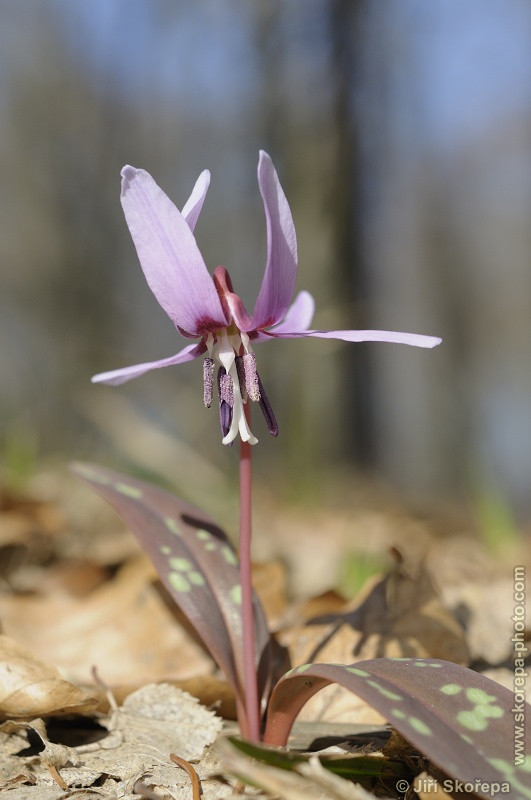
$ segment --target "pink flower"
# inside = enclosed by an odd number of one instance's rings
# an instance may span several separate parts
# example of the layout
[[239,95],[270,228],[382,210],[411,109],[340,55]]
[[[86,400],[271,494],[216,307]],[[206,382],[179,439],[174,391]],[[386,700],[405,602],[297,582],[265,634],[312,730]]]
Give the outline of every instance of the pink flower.
[[244,412],[244,405],[249,399],[260,404],[270,432],[276,436],[279,428],[257,372],[253,344],[271,339],[309,337],[333,338],[351,342],[380,341],[432,348],[441,342],[437,337],[385,331],[322,331],[310,329],[315,302],[309,292],[301,291],[290,306],[297,275],[297,243],[291,212],[270,157],[261,150],[258,167],[258,181],[265,209],[267,233],[267,261],[262,283],[252,315],[246,310],[240,297],[234,293],[228,271],[219,265],[211,278],[198,247],[193,232],[209,186],[210,173],[206,170],[202,172],[182,213],[178,210],[147,172],[126,165],[122,171],[121,202],[146,280],[159,303],[182,335],[200,341],[188,345],[171,357],[99,374],[91,381],[118,385],[150,370],[179,364],[204,356],[204,402],[209,408],[213,399],[214,371],[217,362],[222,444],[231,444],[237,435],[253,444],[257,441],[250,430]]

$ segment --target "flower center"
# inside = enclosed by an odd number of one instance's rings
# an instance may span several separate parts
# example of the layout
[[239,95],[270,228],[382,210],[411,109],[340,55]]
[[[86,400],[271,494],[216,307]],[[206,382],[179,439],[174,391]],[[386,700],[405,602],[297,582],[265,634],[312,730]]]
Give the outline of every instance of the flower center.
[[260,405],[270,433],[274,436],[278,436],[278,426],[272,409],[256,369],[256,358],[250,343],[249,335],[238,328],[233,315],[235,299],[243,306],[237,296],[232,291],[232,284],[227,271],[221,266],[214,271],[214,279],[226,317],[231,320],[228,326],[206,336],[205,341],[208,353],[203,366],[204,390],[204,405],[209,408],[213,402],[214,386],[214,374],[216,363],[218,364],[217,382],[218,386],[220,422],[223,444],[230,446],[239,433],[242,440],[253,445],[258,441],[249,428],[244,408],[245,404],[250,400]]

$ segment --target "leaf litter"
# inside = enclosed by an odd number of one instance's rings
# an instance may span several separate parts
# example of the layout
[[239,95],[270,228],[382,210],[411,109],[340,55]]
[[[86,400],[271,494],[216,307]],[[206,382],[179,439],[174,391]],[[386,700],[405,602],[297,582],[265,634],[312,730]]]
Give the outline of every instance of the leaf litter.
[[[289,773],[230,750],[230,744],[218,738],[222,720],[173,685],[143,685],[151,681],[190,681],[196,694],[201,694],[200,685],[210,683],[209,703],[228,690],[202,646],[171,607],[154,574],[123,528],[108,516],[92,549],[90,536],[73,536],[67,505],[45,500],[39,513],[39,501],[13,498],[0,509],[2,573],[5,587],[0,597],[0,617],[5,635],[0,640],[0,670],[9,667],[10,677],[0,682],[0,709],[6,722],[0,732],[0,792],[13,800],[49,800],[72,795],[114,797],[192,797],[191,778],[169,759],[170,752],[194,762],[205,797],[232,796],[237,789],[235,776],[254,784],[254,796],[370,798],[389,795],[389,787],[365,789],[327,772],[315,758]],[[483,618],[487,604],[486,564],[496,589],[497,616],[508,626],[501,608],[508,606],[509,566],[496,564],[473,536],[432,537],[424,531],[420,538],[431,547],[417,548],[418,538],[379,542],[380,548],[399,546],[387,575],[373,578],[351,602],[332,592],[335,577],[331,575],[323,598],[314,598],[297,577],[298,596],[294,598],[290,569],[283,568],[285,537],[279,537],[266,555],[272,563],[257,570],[257,587],[280,638],[289,645],[294,666],[317,654],[319,661],[351,662],[382,655],[437,656],[465,664],[471,656],[502,672],[501,682],[512,675],[504,662],[508,650],[498,646],[500,626],[488,636]],[[321,707],[306,712],[316,730],[329,719],[338,731],[342,721],[379,727],[385,720],[355,696],[327,698],[322,691]],[[67,720],[97,720],[100,740],[75,746],[46,738],[57,725],[56,716],[67,712]],[[105,713],[104,693],[89,677],[93,664],[124,705]],[[364,522],[351,520],[352,540],[367,538],[357,532]],[[212,723],[199,722],[192,708],[207,713]],[[49,769],[54,765],[68,789],[61,788]],[[94,524],[78,510],[78,520],[94,532]],[[528,556],[523,546],[517,558],[524,564]],[[407,758],[419,757],[406,742]],[[28,707],[28,696],[40,702]]]

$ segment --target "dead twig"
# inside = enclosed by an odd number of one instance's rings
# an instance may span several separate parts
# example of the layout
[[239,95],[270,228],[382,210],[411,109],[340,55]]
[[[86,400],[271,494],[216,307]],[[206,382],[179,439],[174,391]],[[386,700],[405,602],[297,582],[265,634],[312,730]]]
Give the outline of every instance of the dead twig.
[[196,771],[190,763],[184,759],[172,753],[170,756],[171,761],[186,771],[191,780],[192,786],[192,796],[193,800],[200,800],[202,793],[200,781]]
[[54,781],[64,790],[70,789],[59,773],[56,767],[52,764],[48,762],[44,762],[50,773]]

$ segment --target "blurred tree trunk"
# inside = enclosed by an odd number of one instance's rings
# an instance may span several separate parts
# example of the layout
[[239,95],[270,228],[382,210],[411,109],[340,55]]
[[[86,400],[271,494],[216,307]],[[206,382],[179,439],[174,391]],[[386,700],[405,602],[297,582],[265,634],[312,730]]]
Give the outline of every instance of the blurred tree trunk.
[[[332,122],[334,128],[335,154],[333,165],[331,209],[333,261],[335,265],[336,294],[340,311],[341,326],[345,328],[369,328],[365,307],[370,292],[362,238],[364,214],[363,170],[357,102],[363,51],[363,20],[366,9],[365,0],[331,0],[329,7],[329,19],[331,63],[333,95]],[[343,366],[339,371],[341,383],[339,401],[343,432],[340,457],[365,468],[374,466],[375,447],[370,348],[351,346],[338,353]]]

